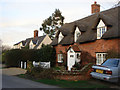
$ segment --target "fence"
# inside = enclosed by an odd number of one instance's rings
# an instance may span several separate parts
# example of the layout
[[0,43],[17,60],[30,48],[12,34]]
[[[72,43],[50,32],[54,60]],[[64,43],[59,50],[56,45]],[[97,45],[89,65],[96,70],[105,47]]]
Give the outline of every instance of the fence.
[[24,69],[28,68],[27,67],[27,62],[25,62],[21,61],[20,63],[20,67]]
[[43,68],[50,68],[50,62],[37,62],[33,61],[33,66],[36,67],[41,66]]
[[[33,65],[34,67],[38,67],[41,66],[43,68],[50,68],[50,62],[37,62],[33,61]],[[21,68],[26,69],[27,67],[27,62],[25,62],[21,61],[20,66]]]

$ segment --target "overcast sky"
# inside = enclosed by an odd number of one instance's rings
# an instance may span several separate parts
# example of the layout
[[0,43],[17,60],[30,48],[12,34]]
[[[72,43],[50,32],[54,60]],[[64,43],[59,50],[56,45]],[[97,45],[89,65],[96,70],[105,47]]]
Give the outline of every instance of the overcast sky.
[[[2,39],[3,45],[7,45],[11,46],[16,43],[27,38],[33,37],[33,31],[37,29],[38,31],[43,21],[44,20],[50,16],[55,10],[56,9],[60,9],[60,10],[65,18],[64,22],[67,23],[83,18],[89,15],[91,15],[91,5],[92,3],[93,5],[94,1],[98,1],[96,2],[101,5],[101,11],[106,10],[113,7],[119,0],[4,0],[0,0],[0,39]],[[39,36],[43,35],[43,32],[39,31]]]

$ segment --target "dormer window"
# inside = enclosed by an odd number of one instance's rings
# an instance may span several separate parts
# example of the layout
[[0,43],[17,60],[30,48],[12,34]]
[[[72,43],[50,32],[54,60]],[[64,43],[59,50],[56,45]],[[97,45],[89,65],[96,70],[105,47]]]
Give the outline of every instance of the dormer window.
[[58,44],[64,37],[60,31],[60,33],[58,39]]
[[78,38],[81,34],[81,32],[80,32],[78,27],[77,26],[74,34],[74,41],[76,42]]
[[107,28],[102,20],[101,19],[97,27],[97,39],[101,39],[101,38],[103,35],[107,30]]

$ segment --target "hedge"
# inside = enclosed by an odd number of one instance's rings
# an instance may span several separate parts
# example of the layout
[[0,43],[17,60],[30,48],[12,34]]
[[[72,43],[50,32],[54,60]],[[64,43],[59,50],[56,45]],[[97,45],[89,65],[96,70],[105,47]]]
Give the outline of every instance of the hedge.
[[8,67],[19,67],[20,63],[20,61],[28,61],[26,60],[33,61],[44,61],[45,62],[50,61],[51,62],[51,66],[54,66],[55,61],[56,57],[54,56],[56,56],[56,52],[54,48],[53,48],[49,45],[47,45],[45,46],[40,49],[15,49],[9,50],[2,56],[5,58],[3,58],[5,62],[5,63],[7,66]]

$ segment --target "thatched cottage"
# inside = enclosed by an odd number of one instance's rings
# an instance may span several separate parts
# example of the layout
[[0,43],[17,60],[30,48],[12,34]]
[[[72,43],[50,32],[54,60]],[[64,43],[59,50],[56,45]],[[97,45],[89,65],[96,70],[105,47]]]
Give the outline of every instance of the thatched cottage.
[[[77,61],[78,62],[84,61],[84,58],[81,58],[82,54],[82,52],[86,52],[90,54],[88,55],[94,58],[95,58],[94,63],[98,65],[99,65],[105,61],[106,59],[107,51],[111,49],[115,49],[113,50],[118,51],[120,50],[119,48],[120,44],[119,45],[120,39],[120,28],[119,30],[120,24],[120,6],[115,7],[108,10],[107,10],[100,12],[100,5],[95,2],[95,3],[91,5],[92,8],[91,13],[92,11],[92,15],[89,16],[73,22],[64,24],[57,32],[56,36],[52,43],[51,44],[56,50],[56,66],[59,66],[66,65],[68,70],[72,70],[71,69]],[[90,60],[92,61],[91,58]],[[87,57],[86,55],[85,57]]]

